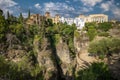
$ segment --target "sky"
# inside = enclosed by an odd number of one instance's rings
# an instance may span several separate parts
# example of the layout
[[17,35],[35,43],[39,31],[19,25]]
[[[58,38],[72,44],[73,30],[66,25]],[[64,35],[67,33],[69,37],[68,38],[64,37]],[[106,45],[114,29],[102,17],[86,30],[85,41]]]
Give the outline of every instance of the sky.
[[7,12],[8,11],[15,16],[19,16],[20,13],[22,13],[24,17],[27,17],[28,13],[28,10],[30,10],[31,14],[39,14],[44,15],[45,12],[50,12],[51,16],[55,16],[57,14],[61,15],[59,16],[67,17],[71,17],[73,18],[79,16],[81,14],[88,15],[93,14],[97,14],[101,13],[105,14],[109,16],[109,19],[116,19],[120,20],[120,0],[0,0],[0,10],[1,8],[4,12],[5,15]]

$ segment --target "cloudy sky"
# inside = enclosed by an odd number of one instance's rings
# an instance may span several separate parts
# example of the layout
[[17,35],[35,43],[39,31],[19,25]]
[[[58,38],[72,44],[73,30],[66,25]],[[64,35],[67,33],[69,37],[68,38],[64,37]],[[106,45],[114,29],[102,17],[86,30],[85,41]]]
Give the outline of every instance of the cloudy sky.
[[83,14],[87,15],[91,14],[102,13],[109,15],[109,18],[115,18],[120,20],[120,0],[0,0],[0,7],[4,12],[5,14],[8,11],[12,14],[16,16],[18,16],[20,12],[22,12],[25,18],[27,16],[29,8],[32,14],[37,13],[41,14],[43,15],[46,11],[50,12],[53,17],[56,14],[60,14],[61,16],[68,17],[76,17],[80,15],[78,14]]

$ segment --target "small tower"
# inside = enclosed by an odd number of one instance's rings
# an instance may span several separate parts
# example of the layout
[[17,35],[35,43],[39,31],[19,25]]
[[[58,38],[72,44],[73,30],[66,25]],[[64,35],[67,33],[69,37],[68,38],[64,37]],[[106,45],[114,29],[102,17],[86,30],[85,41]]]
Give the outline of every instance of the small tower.
[[50,12],[46,12],[45,15],[46,18],[50,18],[51,17]]
[[57,24],[58,23],[59,23],[60,16],[58,15],[60,14],[56,14],[55,17],[55,21],[53,22]]

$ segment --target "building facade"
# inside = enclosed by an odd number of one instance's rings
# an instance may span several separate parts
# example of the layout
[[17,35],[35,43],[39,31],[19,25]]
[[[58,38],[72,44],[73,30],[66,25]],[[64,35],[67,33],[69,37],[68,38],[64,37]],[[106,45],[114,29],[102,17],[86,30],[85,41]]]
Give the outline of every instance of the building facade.
[[60,17],[57,13],[55,16],[55,17],[52,18],[53,23],[57,24],[58,23],[60,22]]
[[51,18],[50,12],[46,12],[44,16],[48,19],[52,19]]
[[77,27],[77,29],[81,29],[85,26],[85,22],[84,19],[80,18],[67,18],[61,17],[60,20],[60,22],[65,23],[65,22],[69,25],[75,24]]
[[77,29],[82,29],[85,25],[85,23],[90,22],[98,22],[99,23],[108,22],[108,16],[104,14],[92,14],[88,16],[82,15],[82,14],[75,18],[68,18],[60,17],[57,13],[57,15],[54,16],[56,17],[51,17],[50,13],[48,12],[46,12],[44,16],[42,16],[39,14],[35,14],[31,15],[29,19],[27,20],[26,24],[31,25],[35,24],[36,25],[40,25],[41,24],[41,20],[42,22],[44,17],[44,20],[48,19],[52,19],[53,23],[57,24],[58,23],[60,22],[65,23],[65,22],[69,25],[75,24],[77,27]]
[[47,19],[51,19],[50,13],[48,12],[46,12],[44,16],[43,16],[39,14],[34,14],[30,15],[30,17],[26,22],[27,25],[41,25],[41,22],[47,20]]
[[88,16],[82,15],[82,14],[77,17],[82,18],[86,21],[84,22],[98,22],[99,23],[108,22],[108,15],[102,14],[92,14]]
[[26,22],[26,24],[31,25],[40,25],[41,24],[42,16],[39,14],[34,14],[30,16],[30,17]]

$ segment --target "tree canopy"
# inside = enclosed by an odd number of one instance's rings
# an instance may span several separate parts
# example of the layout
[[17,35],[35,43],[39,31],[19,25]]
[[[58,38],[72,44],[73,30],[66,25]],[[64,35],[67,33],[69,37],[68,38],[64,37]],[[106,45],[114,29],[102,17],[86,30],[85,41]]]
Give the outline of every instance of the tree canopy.
[[110,39],[112,38],[105,38],[107,39],[103,39],[98,41],[94,41],[90,43],[89,48],[88,50],[90,54],[96,55],[102,58],[103,57],[110,55],[112,55],[114,53],[118,54],[120,51],[120,39],[114,38]]

